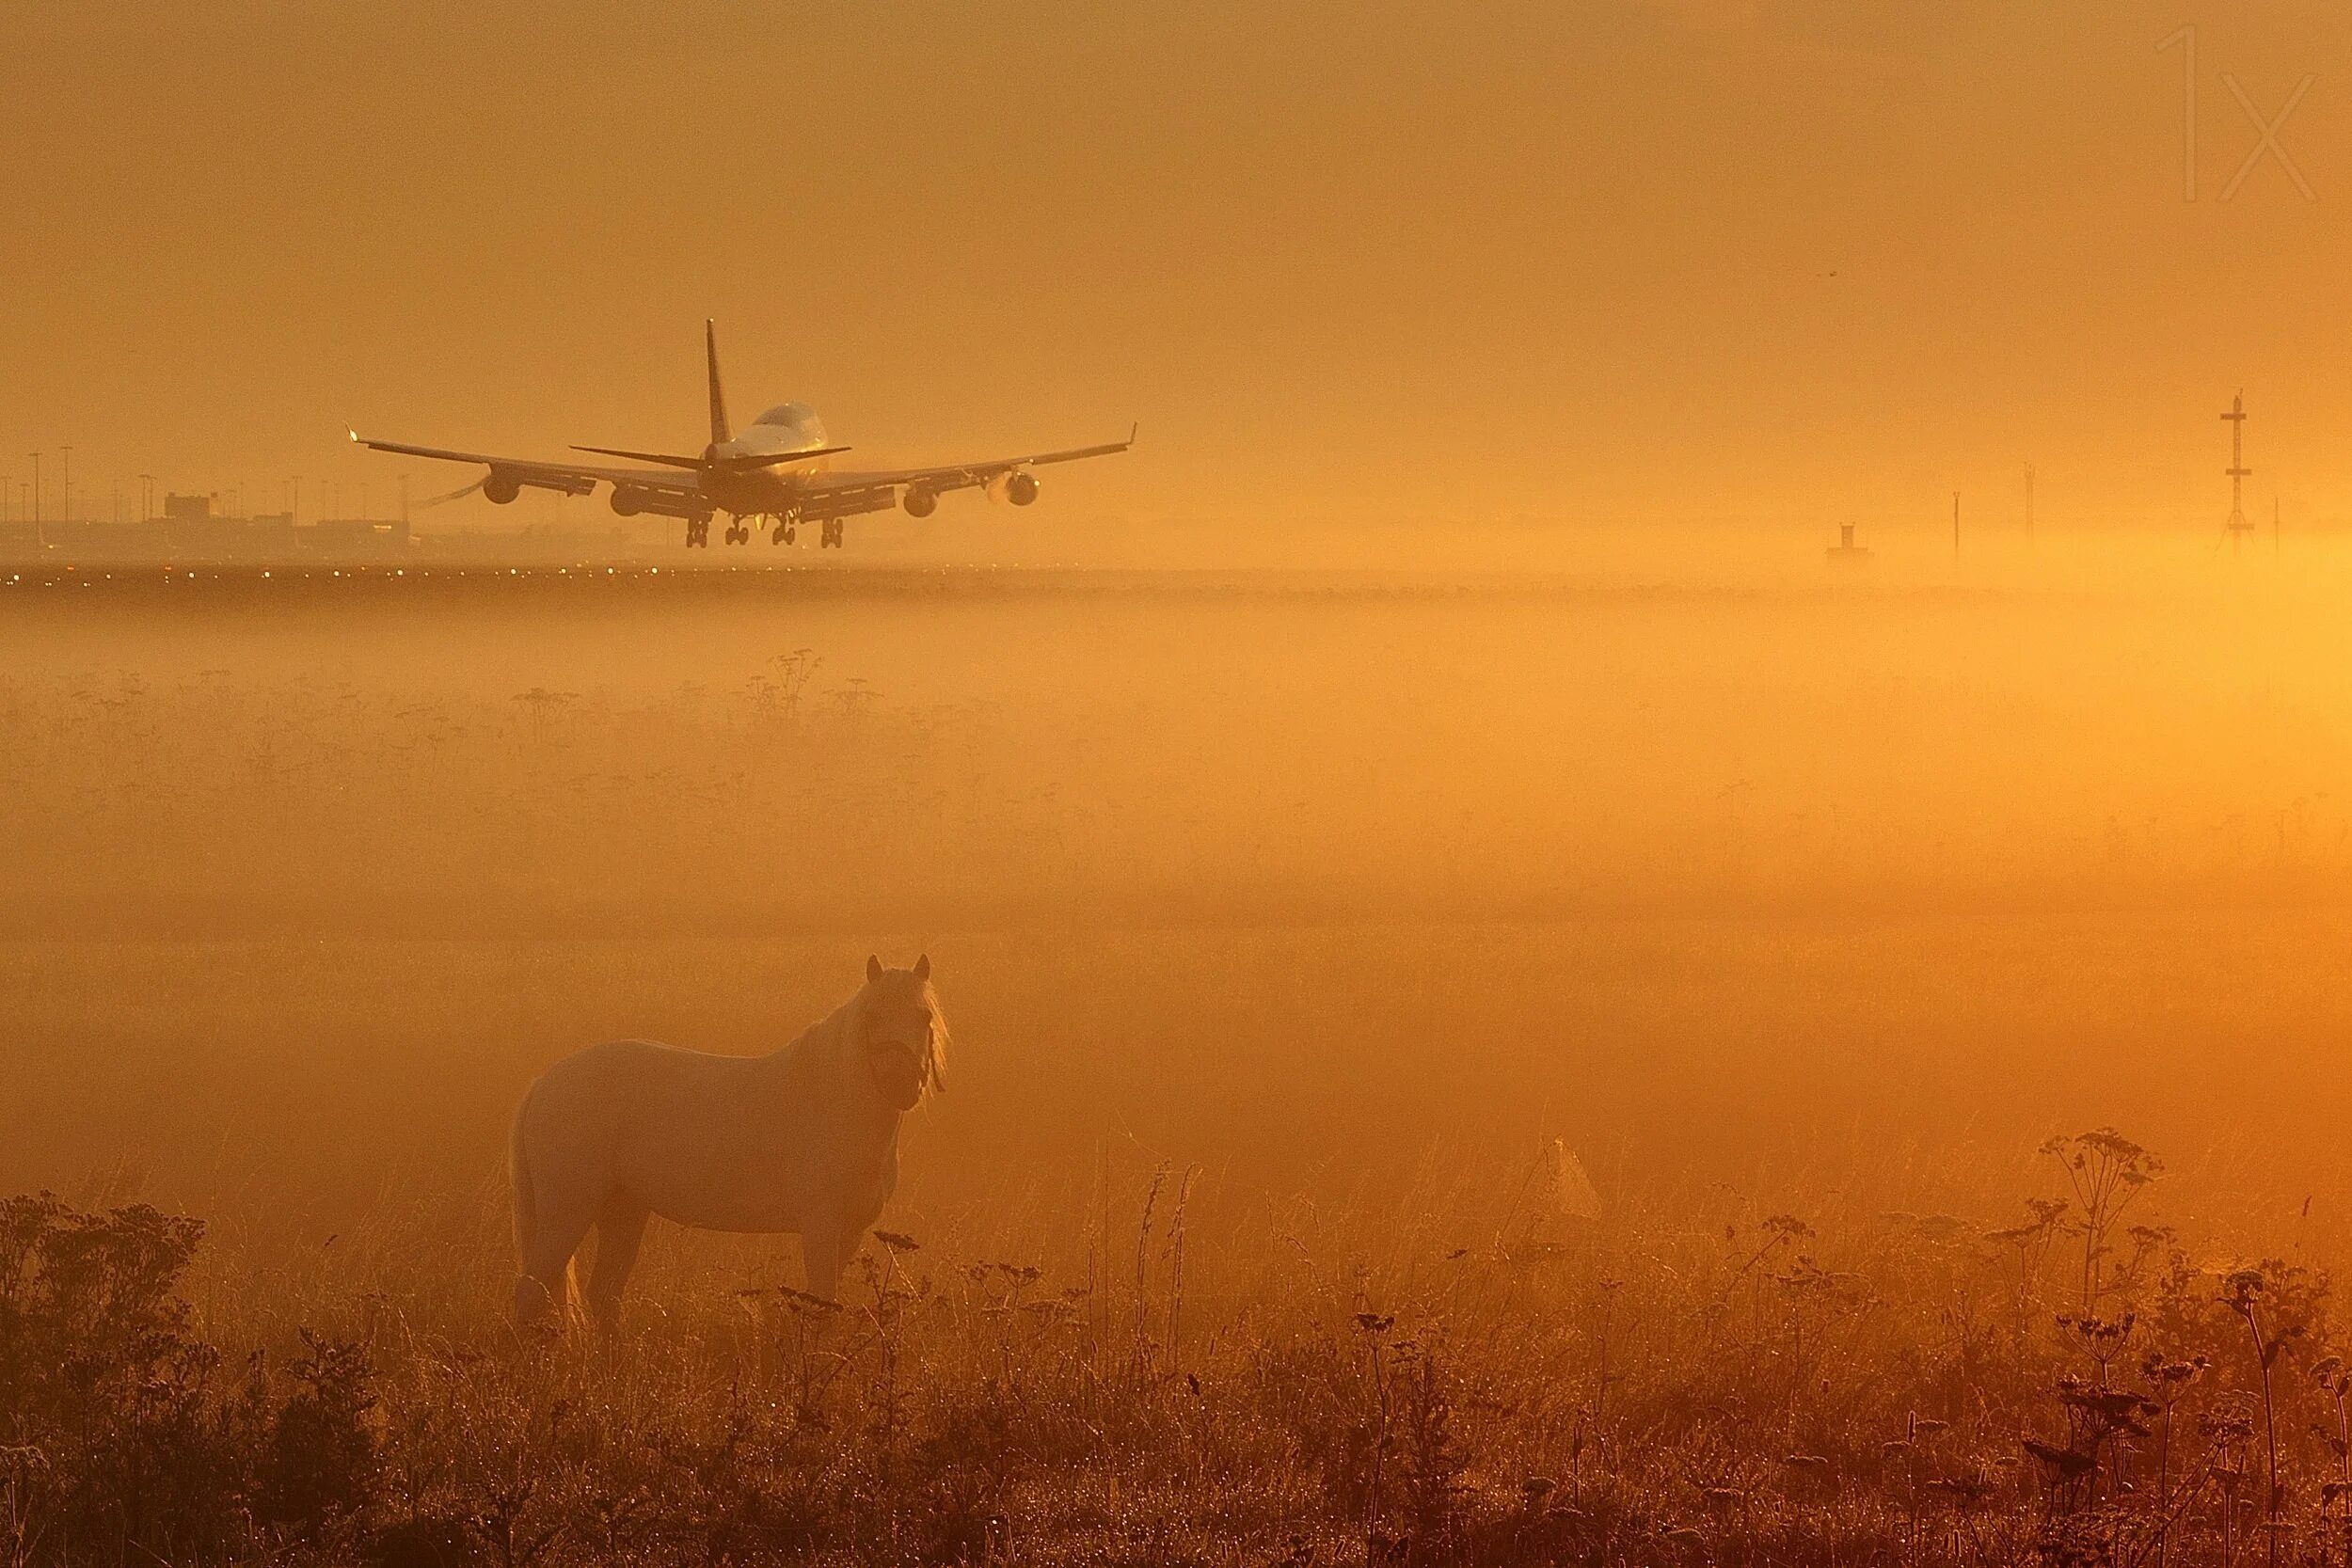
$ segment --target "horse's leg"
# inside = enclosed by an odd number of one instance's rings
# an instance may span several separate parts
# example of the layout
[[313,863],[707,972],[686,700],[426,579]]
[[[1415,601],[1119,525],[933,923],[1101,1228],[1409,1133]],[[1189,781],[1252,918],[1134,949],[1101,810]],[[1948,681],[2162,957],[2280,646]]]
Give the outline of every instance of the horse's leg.
[[[837,1268],[845,1269],[857,1258],[864,1239],[867,1232],[867,1224],[848,1223],[841,1228]],[[883,1260],[889,1261],[886,1253]]]
[[626,1196],[615,1194],[596,1221],[596,1245],[589,1280],[584,1292],[591,1320],[602,1332],[618,1329],[621,1294],[638,1256],[650,1212]]
[[844,1253],[838,1227],[828,1220],[817,1219],[805,1225],[803,1233],[803,1247],[808,1292],[826,1300],[836,1300],[838,1277]]
[[523,1264],[523,1277],[517,1281],[515,1296],[516,1318],[519,1326],[532,1327],[551,1308],[564,1309],[570,1306],[570,1264],[596,1218],[595,1211],[583,1205],[550,1204],[542,1212]]

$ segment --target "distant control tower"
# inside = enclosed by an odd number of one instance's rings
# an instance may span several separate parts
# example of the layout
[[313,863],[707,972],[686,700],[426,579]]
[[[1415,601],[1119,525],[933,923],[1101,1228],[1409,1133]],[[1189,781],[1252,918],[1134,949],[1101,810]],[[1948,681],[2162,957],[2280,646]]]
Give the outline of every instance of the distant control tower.
[[2234,554],[2253,531],[2253,526],[2244,514],[2242,508],[2242,481],[2251,473],[2242,463],[2242,438],[2244,422],[2247,418],[2241,392],[2233,397],[2232,410],[2220,416],[2221,420],[2232,423],[2232,462],[2227,473],[2232,479],[2232,509],[2224,527]]

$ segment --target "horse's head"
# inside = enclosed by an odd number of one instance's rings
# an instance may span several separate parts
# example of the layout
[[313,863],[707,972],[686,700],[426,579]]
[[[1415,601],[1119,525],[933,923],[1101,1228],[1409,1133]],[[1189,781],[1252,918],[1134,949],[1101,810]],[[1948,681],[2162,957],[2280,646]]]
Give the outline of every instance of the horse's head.
[[947,1036],[935,993],[930,982],[930,968],[926,955],[910,970],[887,970],[876,956],[869,958],[859,1009],[860,1030],[852,1048],[877,1094],[897,1111],[910,1110],[920,1101],[927,1086],[944,1089],[944,1064]]

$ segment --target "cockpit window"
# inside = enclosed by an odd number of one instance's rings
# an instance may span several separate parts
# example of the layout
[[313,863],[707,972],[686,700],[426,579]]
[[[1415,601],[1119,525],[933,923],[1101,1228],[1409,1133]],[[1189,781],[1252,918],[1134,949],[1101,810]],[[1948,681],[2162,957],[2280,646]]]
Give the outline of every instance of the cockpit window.
[[807,424],[813,418],[813,410],[806,405],[796,403],[789,403],[771,408],[761,414],[755,422],[764,426],[798,427]]

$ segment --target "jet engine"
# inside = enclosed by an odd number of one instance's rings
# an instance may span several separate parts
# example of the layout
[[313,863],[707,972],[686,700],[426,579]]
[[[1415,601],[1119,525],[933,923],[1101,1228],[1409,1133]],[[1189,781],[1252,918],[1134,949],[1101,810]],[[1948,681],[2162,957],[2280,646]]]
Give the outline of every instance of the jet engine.
[[661,490],[638,484],[615,485],[610,503],[616,514],[625,517],[646,514],[706,523],[714,512],[712,506],[699,496]]
[[935,493],[919,487],[908,487],[902,497],[902,505],[907,514],[917,518],[928,517],[937,509],[938,498]]
[[503,505],[514,502],[519,497],[521,484],[512,477],[493,471],[482,483],[482,493],[485,499],[495,504]]
[[1032,473],[1025,469],[1012,469],[999,474],[988,482],[986,491],[991,499],[1018,506],[1028,506],[1037,499],[1040,490],[1040,483]]

